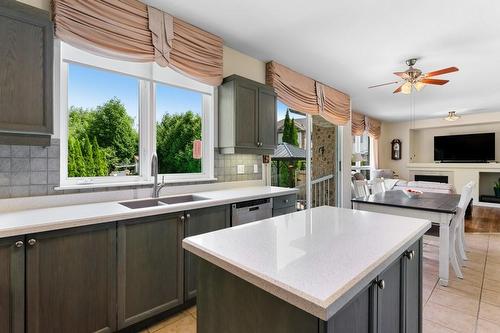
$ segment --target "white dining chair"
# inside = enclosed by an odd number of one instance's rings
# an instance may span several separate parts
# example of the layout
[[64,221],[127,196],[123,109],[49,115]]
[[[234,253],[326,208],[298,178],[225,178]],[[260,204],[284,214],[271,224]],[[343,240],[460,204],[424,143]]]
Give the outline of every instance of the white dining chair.
[[352,182],[354,194],[356,198],[360,197],[364,197],[370,195],[370,192],[368,186],[368,182],[365,180],[353,180]]
[[385,183],[383,178],[378,178],[374,179],[370,182],[371,192],[373,194],[374,194],[387,191],[386,190]]
[[450,239],[449,237],[450,245],[450,262],[453,269],[455,273],[458,278],[463,279],[463,275],[460,267],[463,263],[463,254],[465,253],[462,246],[463,244],[461,240],[461,228],[463,228],[463,223],[466,210],[469,202],[472,195],[472,191],[474,184],[468,183],[462,190],[459,203],[457,209],[456,213],[451,221],[450,228]]
[[464,261],[469,260],[466,254],[465,231],[465,214],[469,204],[472,198],[472,193],[475,187],[476,183],[474,181],[470,181],[463,189],[467,188],[466,193],[469,196],[465,200],[465,210],[462,218],[457,226],[457,240],[458,256],[459,262],[463,267]]

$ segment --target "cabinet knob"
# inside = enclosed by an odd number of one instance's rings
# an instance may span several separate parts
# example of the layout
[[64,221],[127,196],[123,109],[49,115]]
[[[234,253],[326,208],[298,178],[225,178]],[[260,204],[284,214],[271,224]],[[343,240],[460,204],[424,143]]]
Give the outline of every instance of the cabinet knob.
[[375,282],[379,289],[383,290],[384,288],[385,290],[385,282],[382,278],[382,280],[378,280]]
[[36,239],[29,239],[28,242],[29,245],[32,246],[36,244]]
[[179,219],[180,219],[181,222],[184,222],[185,220],[185,219],[184,215],[181,215]]
[[16,241],[15,244],[16,247],[19,248],[23,247],[24,243],[23,241]]
[[409,251],[406,251],[404,255],[406,256],[408,260],[412,260],[413,259],[415,255],[415,251],[413,250]]
[[187,215],[186,213],[186,218],[189,220],[191,217],[189,213]]

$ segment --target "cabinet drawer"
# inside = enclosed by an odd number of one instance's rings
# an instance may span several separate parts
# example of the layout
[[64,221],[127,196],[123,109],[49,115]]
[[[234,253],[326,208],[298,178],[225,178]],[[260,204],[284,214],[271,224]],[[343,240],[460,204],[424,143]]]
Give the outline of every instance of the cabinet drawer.
[[296,198],[296,194],[293,194],[289,195],[281,196],[273,198],[273,209],[278,209],[288,207],[295,206]]
[[285,207],[277,209],[273,209],[273,211],[272,216],[274,217],[291,213],[295,212],[296,210],[295,206],[288,206],[290,207]]

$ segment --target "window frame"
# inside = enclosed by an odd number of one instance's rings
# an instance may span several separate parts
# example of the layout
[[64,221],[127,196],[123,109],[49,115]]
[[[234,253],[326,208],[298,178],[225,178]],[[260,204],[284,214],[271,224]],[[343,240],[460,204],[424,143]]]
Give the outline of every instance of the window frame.
[[[156,108],[155,87],[157,83],[193,91],[203,94],[202,105],[202,173],[178,174],[160,174],[160,179],[164,177],[165,181],[171,183],[215,180],[214,175],[214,145],[215,127],[214,116],[216,109],[216,88],[194,80],[171,69],[161,67],[154,63],[134,63],[102,57],[74,47],[56,39],[54,48],[55,60],[54,100],[55,126],[56,130],[54,136],[60,138],[60,189],[101,187],[112,186],[130,186],[151,183],[153,178],[151,174],[151,157],[156,147]],[[68,63],[73,63],[123,75],[131,76],[139,80],[139,108],[138,112],[139,128],[139,175],[129,176],[81,177],[68,177],[68,124],[69,116],[68,93]]]

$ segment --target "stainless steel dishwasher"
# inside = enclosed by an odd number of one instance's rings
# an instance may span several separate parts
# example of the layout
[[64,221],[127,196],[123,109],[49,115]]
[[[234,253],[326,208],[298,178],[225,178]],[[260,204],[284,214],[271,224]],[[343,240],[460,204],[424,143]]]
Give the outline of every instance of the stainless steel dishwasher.
[[267,198],[265,199],[259,199],[237,203],[232,205],[232,226],[235,226],[260,220],[272,217],[272,198]]

